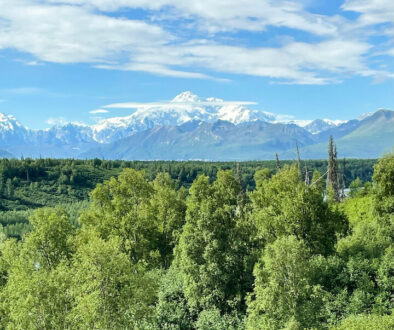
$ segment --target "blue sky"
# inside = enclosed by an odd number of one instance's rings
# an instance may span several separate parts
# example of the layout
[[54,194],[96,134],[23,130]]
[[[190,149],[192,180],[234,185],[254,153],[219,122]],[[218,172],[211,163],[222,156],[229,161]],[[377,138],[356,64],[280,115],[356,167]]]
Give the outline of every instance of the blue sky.
[[0,112],[13,115],[29,128],[40,128],[67,121],[93,123],[101,118],[131,114],[132,109],[107,109],[107,113],[94,114],[90,113],[111,103],[167,101],[186,89],[203,97],[217,97],[229,101],[250,101],[258,103],[254,108],[272,112],[292,115],[299,119],[329,118],[334,119],[349,119],[378,108],[394,108],[393,56],[394,52],[394,10],[391,0],[302,1],[278,0],[110,0],[0,0]]

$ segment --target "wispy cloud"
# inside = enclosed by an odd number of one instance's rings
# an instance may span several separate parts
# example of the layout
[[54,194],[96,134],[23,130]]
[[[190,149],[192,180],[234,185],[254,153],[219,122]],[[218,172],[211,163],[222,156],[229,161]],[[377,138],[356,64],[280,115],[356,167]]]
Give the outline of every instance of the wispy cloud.
[[346,0],[342,6],[342,10],[353,11],[361,14],[359,18],[358,17],[357,23],[361,25],[372,25],[382,23],[394,23],[394,13],[392,0]]
[[35,87],[16,87],[18,88],[13,88],[1,89],[0,92],[8,94],[23,95],[32,95],[39,94],[45,92],[45,90],[41,88]]
[[[309,12],[300,1],[282,0],[231,0],[223,1],[201,0],[162,0],[158,1],[144,0],[135,1],[125,0],[104,1],[100,0],[15,0],[8,3],[0,0],[0,48],[11,48],[32,54],[36,59],[24,63],[28,65],[38,65],[44,62],[67,63],[87,63],[100,69],[139,71],[162,76],[195,79],[213,79],[225,82],[230,80],[220,76],[230,74],[268,77],[275,83],[300,84],[317,84],[337,83],[348,77],[355,76],[390,77],[392,73],[375,67],[368,61],[378,47],[367,38],[374,34],[379,34],[390,40],[394,15],[391,0],[346,0],[341,7],[343,11],[354,11],[360,16],[351,20],[340,14],[332,15],[322,15]],[[246,46],[233,32],[246,31],[256,33],[263,32],[269,28],[284,28],[306,32],[313,38],[298,41],[286,34],[280,34],[286,42],[276,46]],[[131,19],[122,16],[123,10],[147,10],[147,19]],[[229,44],[223,36],[227,33],[237,38],[239,42]],[[167,27],[175,22],[179,25],[176,30]]]
[[23,63],[24,65],[29,66],[40,66],[44,65],[44,63],[39,61],[33,60],[16,59],[13,61]]
[[132,102],[116,103],[103,106],[105,108],[131,109],[136,109],[159,108],[168,108],[194,106],[215,106],[238,105],[257,105],[257,102],[245,101],[225,101],[213,99],[212,101],[192,101],[176,102],[172,101],[162,102],[152,102],[140,103]]
[[104,11],[110,11],[114,12],[121,8],[129,8],[133,9],[137,8],[148,9],[154,11],[153,18],[160,19],[163,15],[163,9],[169,10],[171,15],[164,14],[166,20],[170,17],[177,19],[186,18],[195,22],[190,27],[203,30],[212,33],[241,30],[258,31],[264,30],[269,26],[285,27],[297,29],[310,32],[314,34],[329,35],[334,33],[337,29],[336,21],[337,17],[332,18],[319,15],[315,15],[307,12],[299,2],[286,0],[261,0],[257,1],[253,0],[229,0],[223,1],[201,0],[197,1],[191,0],[162,0],[158,1],[144,0],[135,1],[121,0],[104,1],[100,0],[49,0],[53,3],[66,3],[75,5],[79,5]]
[[0,2],[0,17],[6,21],[0,27],[0,48],[11,47],[21,51],[31,53],[41,60],[60,63],[97,62],[104,62],[111,61],[125,51],[130,52],[136,48],[144,45],[155,44],[159,45],[169,40],[170,36],[160,27],[146,23],[140,20],[133,20],[97,14],[83,7],[62,5],[56,6],[45,4],[46,0],[40,3],[26,0],[16,0],[11,3]]
[[109,113],[109,111],[104,109],[95,109],[97,110],[92,110],[88,112],[91,114],[102,114]]
[[60,93],[51,91],[44,88],[37,87],[31,86],[22,86],[24,87],[20,87],[8,88],[0,89],[0,93],[4,94],[20,96],[27,96],[44,95],[57,98],[62,98],[67,97],[70,95],[64,93]]

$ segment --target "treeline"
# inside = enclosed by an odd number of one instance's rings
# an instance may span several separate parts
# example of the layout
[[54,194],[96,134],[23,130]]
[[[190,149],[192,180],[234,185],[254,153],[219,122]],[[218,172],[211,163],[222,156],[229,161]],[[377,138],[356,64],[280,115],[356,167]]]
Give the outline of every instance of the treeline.
[[[244,189],[249,191],[255,189],[254,173],[261,168],[267,168],[276,172],[277,165],[275,161],[258,161],[237,163],[233,162],[209,162],[189,161],[185,162],[169,161],[109,161],[97,159],[87,160],[61,159],[0,159],[0,195],[1,199],[0,210],[21,210],[46,206],[52,206],[62,203],[70,203],[87,199],[89,193],[97,184],[117,175],[125,168],[132,168],[136,170],[143,170],[149,180],[153,180],[158,173],[167,172],[178,187],[189,188],[195,179],[202,174],[208,176],[212,182],[216,177],[218,170],[235,170],[239,167],[242,185]],[[347,184],[359,177],[363,182],[371,181],[375,160],[357,159],[348,159],[344,173]],[[308,160],[302,162],[303,171],[308,170],[310,174],[317,169],[322,175],[327,170],[327,160]],[[292,164],[294,161],[280,161],[281,166]],[[343,170],[341,161],[339,171]]]
[[[7,236],[19,238],[32,229],[28,219],[34,209],[62,205],[72,209],[74,203],[77,210],[81,202],[88,200],[89,193],[97,184],[116,176],[125,168],[132,168],[136,170],[143,170],[148,180],[154,180],[159,173],[168,173],[176,188],[184,187],[188,189],[196,178],[202,174],[209,177],[210,182],[214,181],[219,170],[232,170],[238,173],[243,190],[250,191],[255,189],[254,175],[259,169],[267,168],[276,173],[278,165],[275,161],[233,162],[210,162],[190,161],[186,162],[166,161],[109,161],[97,159],[87,160],[61,159],[0,159],[0,225],[2,225]],[[340,182],[344,181],[346,187],[357,178],[362,181],[357,183],[362,186],[366,182],[371,181],[375,160],[351,159],[345,161],[345,169],[341,159],[339,166]],[[327,160],[309,160],[300,162],[304,179],[307,172],[311,179],[314,170],[318,171],[323,175],[327,169]],[[291,165],[294,161],[280,161],[279,166]]]
[[333,184],[341,176],[330,174],[327,193],[321,171],[315,170],[307,181],[303,164],[281,165],[276,171],[263,167],[254,173],[254,190],[245,189],[240,169],[218,170],[213,178],[199,174],[189,189],[177,183],[168,172],[156,174],[153,180],[142,171],[126,167],[118,176],[97,185],[90,195],[90,204],[83,207],[77,221],[62,207],[37,209],[29,219],[34,229],[20,240],[2,238],[0,246],[0,324],[1,328],[151,329],[393,329],[394,299],[394,155],[387,155],[374,166],[373,183],[365,186],[352,182],[351,197],[340,196]]

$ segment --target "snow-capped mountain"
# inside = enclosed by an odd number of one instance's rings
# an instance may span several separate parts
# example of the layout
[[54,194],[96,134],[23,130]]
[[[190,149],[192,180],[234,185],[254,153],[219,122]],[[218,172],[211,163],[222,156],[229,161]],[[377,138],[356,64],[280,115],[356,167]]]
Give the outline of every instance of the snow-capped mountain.
[[55,140],[63,143],[70,144],[86,143],[95,141],[92,130],[90,126],[78,123],[68,123],[64,125],[58,125],[54,126],[49,129],[41,131],[35,131],[36,135],[39,139],[46,140],[46,142],[50,142]]
[[244,160],[272,159],[277,152],[282,159],[296,159],[296,144],[300,147],[301,155],[303,159],[311,158],[322,159],[327,157],[327,142],[330,135],[334,136],[340,157],[369,158],[376,158],[385,152],[389,152],[393,146],[394,132],[394,111],[381,110],[374,113],[374,115],[361,121],[353,120],[318,134],[313,134],[294,124],[283,124],[258,121],[244,123],[236,125],[226,121],[218,121],[214,123],[192,121],[179,126],[160,126],[140,132],[110,144],[100,145],[81,155],[85,158],[95,158],[134,160],[181,160],[200,159],[220,161],[225,160],[239,161]]
[[277,115],[267,112],[250,109],[241,103],[235,102],[225,102],[224,100],[216,98],[202,98],[188,91],[187,91],[176,96],[168,103],[142,105],[132,114],[128,116],[105,119],[92,127],[94,139],[98,142],[103,143],[111,142],[116,140],[159,125],[178,126],[190,121],[194,120],[211,123],[218,120],[222,120],[237,124],[259,120],[272,122],[277,120]]
[[349,121],[345,120],[340,120],[320,119],[316,119],[303,126],[299,125],[308,131],[313,134],[317,134],[332,128],[336,127],[345,123]]
[[14,116],[0,113],[0,140],[5,143],[12,142],[20,142],[29,140],[29,130],[24,127]]
[[[254,104],[246,102],[229,102],[216,98],[202,98],[190,92],[183,92],[168,102],[139,104],[131,104],[127,103],[108,105],[107,109],[119,107],[136,110],[128,116],[107,118],[93,125],[88,125],[77,123],[70,123],[63,125],[57,125],[44,130],[33,130],[25,127],[13,116],[0,113],[0,150],[18,157],[21,155],[33,157],[77,157],[93,153],[87,152],[104,144],[114,143],[135,136],[127,142],[137,143],[140,139],[147,139],[147,134],[154,136],[158,145],[163,141],[172,145],[176,139],[180,138],[187,151],[189,147],[187,140],[190,136],[199,146],[215,144],[227,144],[230,139],[221,137],[217,134],[224,126],[234,142],[241,138],[249,143],[244,145],[246,155],[252,144],[266,148],[272,148],[279,151],[293,143],[295,138],[301,146],[322,143],[326,141],[331,134],[337,139],[347,136],[360,127],[367,120],[375,121],[378,113],[388,113],[391,117],[393,112],[389,110],[380,110],[371,114],[364,115],[360,118],[347,121],[322,119],[308,120],[301,120],[291,116],[271,113],[254,109]],[[136,145],[135,150],[144,151],[148,140],[140,140],[140,146]],[[176,154],[179,150],[175,148],[172,152]],[[209,133],[203,134],[204,128]]]

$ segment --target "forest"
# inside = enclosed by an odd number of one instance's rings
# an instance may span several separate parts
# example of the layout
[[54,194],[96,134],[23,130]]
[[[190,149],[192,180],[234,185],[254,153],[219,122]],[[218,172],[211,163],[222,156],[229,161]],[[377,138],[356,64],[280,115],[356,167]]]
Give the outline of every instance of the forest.
[[1,223],[4,228],[0,233],[0,327],[7,329],[312,329],[394,329],[394,154],[389,154],[378,160],[337,160],[334,143],[330,140],[328,160],[227,163],[181,162],[131,162],[95,160],[66,160],[44,159],[0,160]]
[[[97,159],[87,160],[63,159],[28,159],[0,159],[0,224],[7,236],[19,238],[24,234],[30,231],[32,227],[29,222],[29,218],[35,209],[42,207],[48,207],[61,206],[67,210],[71,217],[72,221],[76,222],[81,210],[86,207],[89,197],[89,192],[95,188],[97,184],[116,176],[125,168],[132,168],[139,171],[143,170],[148,180],[152,181],[158,174],[163,172],[168,173],[174,183],[176,189],[183,187],[188,189],[197,177],[202,174],[208,176],[211,182],[216,178],[218,170],[230,170],[237,171],[238,165],[242,188],[248,191],[255,189],[254,173],[258,170],[266,167],[275,172],[277,168],[276,161],[258,161],[237,163],[233,162],[212,162],[190,161],[185,162],[167,161],[110,161]],[[340,180],[347,188],[351,182],[359,178],[364,184],[372,180],[373,166],[377,160],[359,159],[340,160]],[[327,169],[327,160],[308,160],[303,162],[304,177],[307,170],[309,177],[316,169],[323,175]],[[281,165],[292,164],[294,161],[280,161]]]

